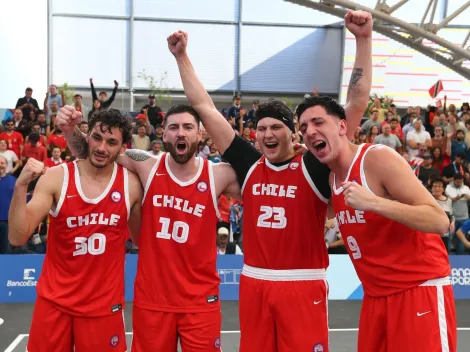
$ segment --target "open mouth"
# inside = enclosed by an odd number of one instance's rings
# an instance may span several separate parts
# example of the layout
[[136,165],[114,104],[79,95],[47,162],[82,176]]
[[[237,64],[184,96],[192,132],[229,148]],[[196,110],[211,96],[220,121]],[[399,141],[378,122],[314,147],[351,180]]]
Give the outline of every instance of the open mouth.
[[99,161],[103,161],[107,158],[106,157],[105,155],[95,153],[94,155],[97,160]]
[[319,140],[317,142],[316,140],[313,144],[314,149],[318,152],[322,151],[326,146],[326,142]]
[[187,148],[187,146],[185,142],[177,142],[176,145],[176,150],[178,153],[179,154],[184,154]]
[[274,142],[268,142],[270,143],[265,143],[266,148],[271,150],[275,149],[278,145],[278,143]]

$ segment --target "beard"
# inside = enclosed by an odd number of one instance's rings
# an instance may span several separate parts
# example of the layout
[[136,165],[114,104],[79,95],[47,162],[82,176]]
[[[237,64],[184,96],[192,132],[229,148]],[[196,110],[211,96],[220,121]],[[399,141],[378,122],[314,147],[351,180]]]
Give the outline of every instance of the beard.
[[[113,156],[110,156],[108,160],[104,164],[96,163],[93,159],[93,151],[89,151],[88,158],[92,166],[99,169],[104,168],[115,162],[117,158],[119,155],[119,153]],[[102,154],[98,153],[101,157],[101,155],[106,156],[106,154]]]
[[194,155],[196,152],[198,145],[197,141],[196,143],[189,144],[188,149],[186,153],[182,155],[177,154],[176,149],[176,142],[174,145],[166,141],[165,146],[165,150],[170,153],[171,157],[179,164],[184,164],[188,162]]

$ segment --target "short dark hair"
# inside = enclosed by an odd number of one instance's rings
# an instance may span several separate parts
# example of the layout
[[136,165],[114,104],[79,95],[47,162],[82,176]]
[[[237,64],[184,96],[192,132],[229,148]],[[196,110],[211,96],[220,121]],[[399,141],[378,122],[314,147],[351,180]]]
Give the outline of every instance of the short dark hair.
[[88,125],[88,122],[84,121],[83,121],[79,124],[82,125]]
[[5,121],[5,125],[9,123],[13,123],[14,125],[15,122],[13,118],[9,118]]
[[458,173],[455,173],[453,177],[454,180],[457,180],[462,179],[463,181],[463,177],[464,178],[462,174]]
[[58,150],[62,151],[60,147],[56,145],[53,145],[51,150],[53,151],[55,149],[60,149]]
[[199,124],[201,121],[199,114],[197,112],[192,106],[183,104],[177,104],[179,105],[174,105],[168,110],[164,119],[164,127],[166,127],[169,116],[182,113],[188,113],[194,117],[196,121],[197,125],[198,129],[199,128]]
[[42,110],[38,110],[37,115],[37,116],[41,115],[45,115],[44,111]]
[[443,183],[441,184],[445,185],[445,183],[443,179],[439,177],[437,177],[433,179],[431,185],[434,185],[436,183]]
[[389,122],[391,123],[392,122],[398,122],[398,119],[396,118],[392,118]]
[[32,124],[32,126],[36,126],[34,125],[40,126],[40,123],[37,121],[33,121]]
[[33,89],[29,87],[27,87],[25,91],[26,92],[30,91],[31,93],[33,90]]
[[79,94],[75,94],[74,97],[75,98],[80,97],[81,98],[83,97]]
[[104,91],[102,91],[98,94],[101,95],[103,94],[107,96],[107,93]]
[[257,106],[258,108],[255,113],[255,118],[257,122],[260,116],[269,116],[271,113],[273,117],[274,116],[281,115],[291,121],[293,121],[293,117],[294,117],[293,113],[289,107],[280,100],[273,99],[269,99],[268,101],[263,102]]
[[36,143],[38,142],[40,138],[38,137],[40,137],[38,133],[37,132],[34,132],[30,133],[28,137],[29,137],[29,142]]
[[336,100],[326,96],[312,96],[307,98],[306,98],[301,102],[297,108],[297,114],[300,118],[303,113],[308,109],[315,106],[320,106],[324,108],[327,114],[335,116],[346,121],[346,117],[344,109]]
[[132,140],[132,129],[131,120],[126,116],[122,114],[119,110],[110,108],[112,109],[105,109],[95,112],[92,116],[89,122],[89,130],[91,131],[97,123],[101,123],[100,125],[100,129],[102,133],[109,132],[111,128],[115,127],[119,128],[122,132],[122,136],[123,144],[125,144]]

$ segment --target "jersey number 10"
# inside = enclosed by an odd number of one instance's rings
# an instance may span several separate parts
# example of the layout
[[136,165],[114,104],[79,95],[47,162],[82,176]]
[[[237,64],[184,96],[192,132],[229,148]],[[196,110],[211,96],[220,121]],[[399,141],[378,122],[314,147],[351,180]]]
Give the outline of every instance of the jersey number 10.
[[165,217],[160,217],[159,221],[162,225],[161,231],[157,232],[156,237],[164,239],[172,239],[179,243],[183,243],[187,242],[189,231],[189,226],[187,223],[180,221],[174,221],[171,233],[169,233],[170,223],[170,219]]

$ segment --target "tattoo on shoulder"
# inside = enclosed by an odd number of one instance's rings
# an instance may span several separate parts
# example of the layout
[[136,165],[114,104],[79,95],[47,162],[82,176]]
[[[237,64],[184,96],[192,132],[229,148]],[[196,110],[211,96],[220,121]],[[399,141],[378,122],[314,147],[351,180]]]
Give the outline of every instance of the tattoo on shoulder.
[[358,94],[360,91],[359,82],[363,76],[363,69],[361,68],[354,68],[352,73],[351,76],[349,85],[348,90],[348,94],[352,91],[354,92],[352,93]]
[[133,160],[138,162],[147,160],[152,157],[147,153],[145,151],[139,150],[131,149],[125,151],[125,155],[126,155]]
[[80,159],[84,159],[87,158],[88,154],[88,145],[86,141],[85,136],[79,130],[75,129],[72,134],[72,138],[70,142],[70,148],[72,151],[73,155]]

